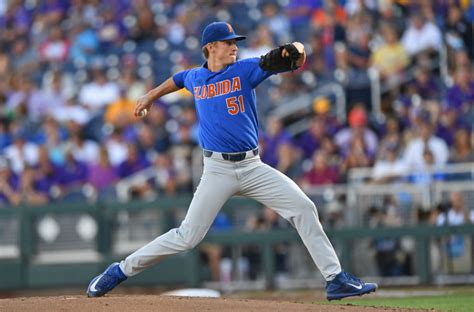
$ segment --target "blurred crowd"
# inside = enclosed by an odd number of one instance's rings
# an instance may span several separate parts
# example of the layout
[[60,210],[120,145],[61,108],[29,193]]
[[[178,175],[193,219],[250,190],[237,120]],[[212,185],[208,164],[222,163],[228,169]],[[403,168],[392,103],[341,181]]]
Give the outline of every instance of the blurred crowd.
[[[115,183],[147,168],[154,168],[154,177],[130,190],[132,198],[153,198],[157,196],[192,192],[192,152],[197,145],[197,117],[190,94],[184,91],[165,97],[155,104],[145,119],[136,119],[132,114],[136,98],[177,71],[199,65],[204,61],[200,48],[200,34],[205,25],[214,20],[230,21],[237,32],[249,37],[239,45],[239,57],[257,57],[283,43],[297,40],[305,43],[308,54],[307,63],[296,72],[272,77],[257,89],[261,127],[261,156],[266,163],[277,168],[305,187],[346,182],[349,170],[358,167],[373,167],[372,179],[375,183],[394,181],[409,172],[408,182],[424,183],[447,178],[442,174],[425,174],[428,169],[438,168],[448,163],[473,162],[474,78],[474,46],[473,39],[474,3],[468,0],[364,0],[219,1],[127,0],[8,0],[0,3],[0,206],[45,204],[51,201],[90,200],[115,200]],[[286,105],[292,105],[304,95],[310,95],[310,112],[298,117],[308,121],[307,127],[297,132],[288,130],[295,117],[273,113]],[[328,83],[337,83],[345,90],[347,117],[335,114],[333,96],[313,97],[314,91]],[[371,71],[380,79],[381,114],[377,116],[372,108]]]

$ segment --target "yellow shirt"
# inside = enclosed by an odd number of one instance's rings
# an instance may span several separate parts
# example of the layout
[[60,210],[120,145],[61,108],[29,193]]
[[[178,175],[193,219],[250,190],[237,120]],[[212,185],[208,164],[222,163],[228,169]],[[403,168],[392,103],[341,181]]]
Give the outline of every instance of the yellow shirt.
[[108,123],[115,124],[120,119],[124,119],[131,120],[134,116],[134,112],[135,102],[126,98],[120,98],[108,106],[104,116],[104,120]]
[[409,57],[406,51],[403,46],[399,43],[392,45],[384,45],[379,48],[375,50],[371,57],[372,64],[384,74],[386,75],[395,74],[401,69],[405,68],[409,63]]

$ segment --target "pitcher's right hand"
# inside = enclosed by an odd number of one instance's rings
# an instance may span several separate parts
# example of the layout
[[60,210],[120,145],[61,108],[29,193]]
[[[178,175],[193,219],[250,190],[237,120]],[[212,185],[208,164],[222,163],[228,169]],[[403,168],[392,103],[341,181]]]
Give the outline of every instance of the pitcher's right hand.
[[150,111],[152,105],[152,101],[148,94],[146,94],[144,95],[139,97],[136,103],[134,113],[135,117],[141,117],[142,111],[146,109],[149,111]]

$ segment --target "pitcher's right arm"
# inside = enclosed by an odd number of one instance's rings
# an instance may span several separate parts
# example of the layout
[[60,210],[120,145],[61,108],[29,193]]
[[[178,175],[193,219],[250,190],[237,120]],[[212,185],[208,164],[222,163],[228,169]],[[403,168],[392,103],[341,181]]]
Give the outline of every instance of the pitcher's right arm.
[[135,107],[134,116],[139,117],[142,111],[146,109],[149,111],[154,101],[157,100],[163,96],[176,91],[180,89],[175,83],[172,77],[170,77],[160,85],[138,98]]

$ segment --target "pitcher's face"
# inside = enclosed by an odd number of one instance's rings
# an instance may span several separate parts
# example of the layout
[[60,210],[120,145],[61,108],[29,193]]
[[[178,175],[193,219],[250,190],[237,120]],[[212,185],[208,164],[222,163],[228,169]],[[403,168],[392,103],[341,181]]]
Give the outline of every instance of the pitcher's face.
[[225,64],[231,64],[236,62],[237,58],[238,47],[237,47],[235,38],[231,40],[219,41],[213,43],[213,47],[211,48],[215,50],[214,57],[216,58]]

